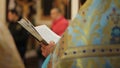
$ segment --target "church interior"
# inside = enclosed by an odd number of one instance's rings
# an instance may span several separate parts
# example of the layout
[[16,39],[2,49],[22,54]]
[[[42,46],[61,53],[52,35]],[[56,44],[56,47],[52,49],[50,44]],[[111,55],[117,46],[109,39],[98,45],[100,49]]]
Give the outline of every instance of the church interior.
[[[120,41],[120,1],[118,0],[114,2],[113,1],[115,0],[109,0],[103,1],[105,0],[100,0],[102,8],[100,7],[99,6],[97,0],[0,0],[0,51],[0,68],[113,68],[120,68],[120,58],[118,58],[120,55],[120,45],[119,47]],[[65,27],[71,26],[65,31],[65,32],[61,38],[60,42],[59,42],[61,46],[59,47],[63,49],[62,52],[59,48],[57,52],[57,46],[54,53],[56,53],[61,57],[61,53],[64,53],[64,55],[62,58],[66,58],[66,56],[67,55],[72,53],[68,53],[63,51],[67,47],[71,47],[70,48],[85,45],[90,45],[95,44],[93,45],[98,45],[100,44],[103,48],[101,51],[104,52],[108,50],[112,52],[111,53],[107,52],[104,54],[99,53],[94,55],[90,52],[91,55],[97,59],[96,57],[101,56],[110,56],[114,55],[116,56],[111,58],[111,57],[107,58],[109,60],[110,58],[111,67],[109,65],[109,61],[103,60],[107,57],[101,58],[99,58],[100,62],[98,61],[90,58],[89,62],[85,62],[85,58],[76,61],[76,66],[77,67],[74,67],[75,62],[73,63],[73,67],[72,66],[70,67],[69,64],[71,65],[72,64],[72,60],[67,62],[68,61],[63,62],[62,60],[59,64],[54,65],[56,61],[57,63],[56,56],[53,64],[51,62],[51,66],[52,65],[56,67],[47,66],[49,67],[42,67],[42,65],[45,59],[46,59],[42,54],[41,49],[42,51],[41,44],[38,40],[37,40],[29,33],[22,27],[17,23],[21,18],[25,18],[29,20],[34,26],[46,25],[50,28],[54,30],[58,27],[63,28],[65,26],[59,25],[55,28],[51,28],[57,23],[53,24],[53,22],[57,22],[58,21],[53,21],[54,17],[54,12],[55,10],[58,14],[58,15],[62,14],[63,17],[68,24]],[[92,57],[86,54],[82,54],[78,56],[74,55],[77,57],[75,57],[71,55],[68,59],[72,57],[73,58],[78,58],[82,57],[81,55],[84,57]],[[87,47],[82,47],[86,49],[81,52],[86,53],[90,51],[91,50]],[[112,44],[110,47],[105,47],[106,49],[105,51],[104,48],[101,44],[105,45],[109,43]],[[96,48],[97,49],[100,50],[99,47],[91,47],[91,48],[93,52],[97,52]],[[106,63],[106,67],[102,67],[102,65],[98,67],[96,65],[100,63],[105,66]],[[73,54],[74,54],[78,53],[76,48]],[[110,22],[110,24],[106,26],[107,22]],[[68,67],[63,64],[66,62],[66,65],[68,64]],[[68,48],[68,51],[71,52],[72,50],[73,49],[69,50],[69,48]],[[76,24],[74,22],[81,22]],[[110,32],[109,28],[113,30]],[[112,6],[112,9],[107,9],[111,7]],[[61,36],[60,32],[57,33]],[[112,45],[117,47],[114,46],[112,51]],[[52,14],[52,9],[53,11],[53,17]],[[102,6],[102,2],[103,4],[105,6]],[[97,24],[93,23],[95,22],[99,24]],[[96,28],[96,34],[95,32],[94,34],[95,30]],[[109,39],[111,40],[107,41],[105,41]],[[108,4],[111,3],[111,6]],[[116,4],[112,5],[112,3]],[[114,8],[114,6],[116,7],[118,8]],[[97,8],[93,10],[93,8]],[[78,62],[80,62],[80,64],[77,63]],[[95,66],[91,65],[95,64]],[[89,8],[87,7],[92,6]],[[18,67],[14,67],[17,66],[18,64]],[[96,2],[96,4],[93,3]],[[91,24],[86,24],[89,23]],[[106,34],[101,34],[104,33]],[[96,38],[99,37],[101,38]],[[76,46],[71,46],[74,45]],[[111,48],[110,50],[108,49]],[[115,49],[115,48],[116,48],[116,52]],[[61,66],[63,65],[64,67]]]

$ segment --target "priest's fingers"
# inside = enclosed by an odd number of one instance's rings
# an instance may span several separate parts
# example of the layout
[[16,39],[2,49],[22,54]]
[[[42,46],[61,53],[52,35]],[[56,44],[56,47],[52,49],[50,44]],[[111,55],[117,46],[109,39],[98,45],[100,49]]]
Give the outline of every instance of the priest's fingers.
[[55,44],[56,43],[52,41],[48,44],[51,46],[54,46]]

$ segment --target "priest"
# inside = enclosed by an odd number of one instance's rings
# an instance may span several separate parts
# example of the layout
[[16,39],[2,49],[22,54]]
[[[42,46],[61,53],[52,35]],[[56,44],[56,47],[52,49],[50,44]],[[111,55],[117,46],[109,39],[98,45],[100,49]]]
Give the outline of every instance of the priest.
[[[120,29],[120,1],[118,0],[87,0],[83,6],[80,9],[76,17],[70,24],[70,25],[67,30],[64,34],[64,36],[57,45],[49,43],[51,44],[48,45],[55,45],[55,48],[54,46],[52,50],[51,48],[51,53],[47,58],[44,63],[42,68],[120,68]],[[61,41],[64,37],[65,41]]]

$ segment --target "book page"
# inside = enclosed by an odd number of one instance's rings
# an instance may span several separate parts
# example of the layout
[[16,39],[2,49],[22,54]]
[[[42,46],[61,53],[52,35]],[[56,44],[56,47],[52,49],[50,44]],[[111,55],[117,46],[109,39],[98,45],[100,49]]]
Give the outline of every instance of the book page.
[[48,43],[50,43],[50,41],[55,41],[53,42],[57,43],[61,37],[60,36],[56,34],[50,29],[45,25],[43,25],[39,26],[35,27],[35,28],[44,40]]

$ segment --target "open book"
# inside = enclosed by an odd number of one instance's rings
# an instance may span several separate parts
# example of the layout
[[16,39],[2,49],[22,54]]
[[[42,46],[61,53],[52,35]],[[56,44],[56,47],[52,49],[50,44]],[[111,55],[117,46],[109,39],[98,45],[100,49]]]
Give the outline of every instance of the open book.
[[50,41],[55,41],[53,42],[57,43],[61,37],[55,33],[45,25],[41,25],[36,27],[32,25],[30,21],[25,18],[23,18],[19,21],[17,22],[24,28],[33,36],[39,41],[44,40],[48,43],[50,43]]

